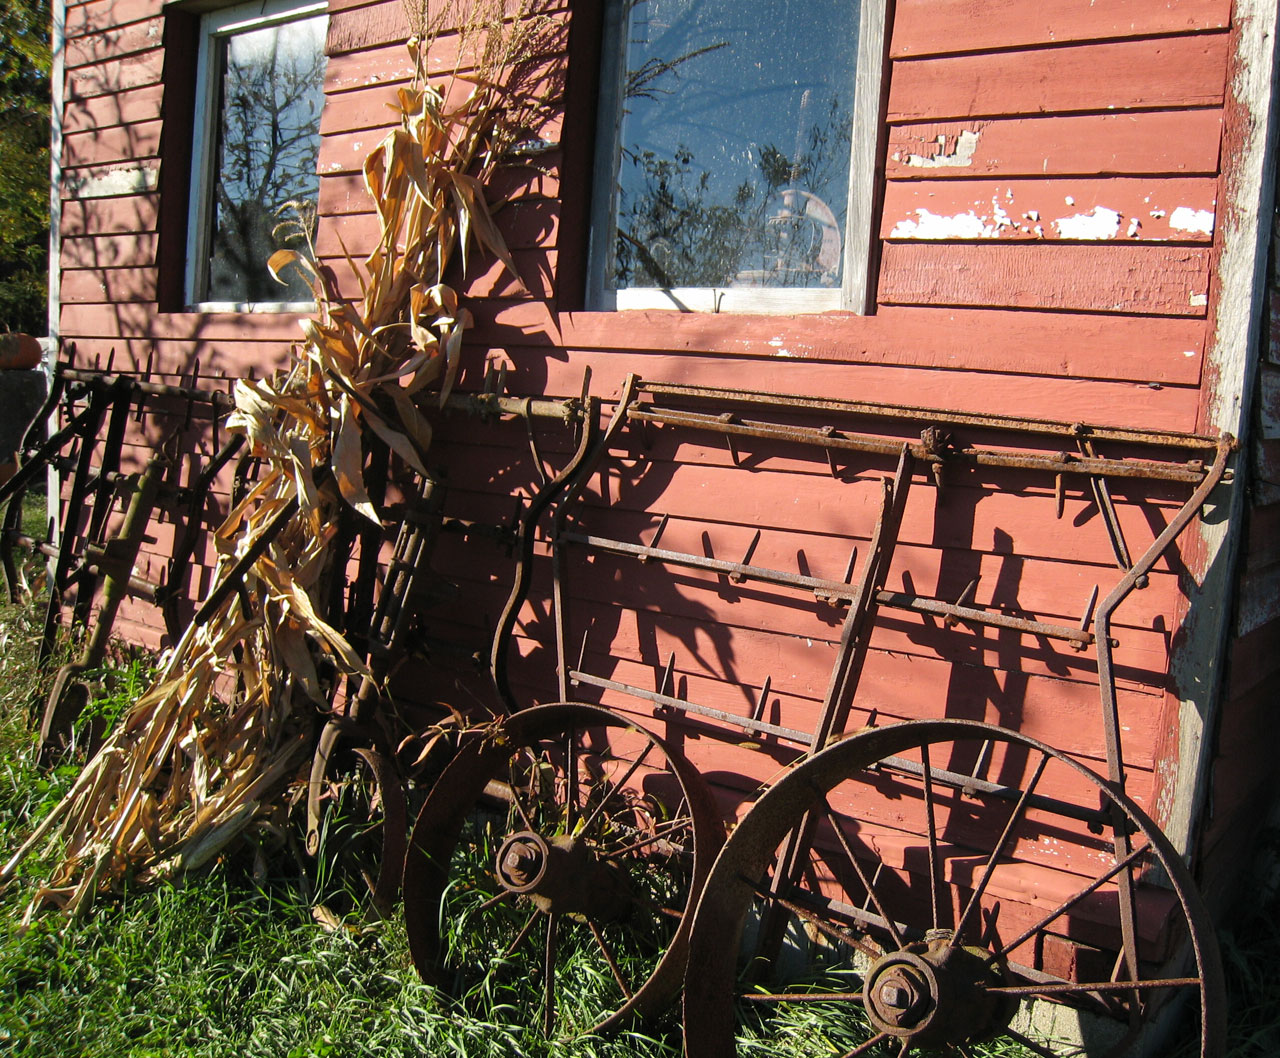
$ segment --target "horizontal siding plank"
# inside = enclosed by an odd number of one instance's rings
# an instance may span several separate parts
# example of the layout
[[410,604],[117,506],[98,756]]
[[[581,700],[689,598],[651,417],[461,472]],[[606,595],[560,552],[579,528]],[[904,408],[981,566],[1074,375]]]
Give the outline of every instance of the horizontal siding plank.
[[105,165],[122,162],[158,158],[162,127],[162,121],[156,120],[134,124],[70,134],[64,140],[63,164],[68,167]]
[[86,2],[68,4],[66,15],[66,34],[69,39],[87,34],[105,32],[115,28],[154,17],[162,13],[163,0],[90,0]]
[[1004,177],[1121,174],[1217,174],[1223,112],[1217,108],[1187,110],[941,122],[892,126],[889,135],[887,174],[890,180],[960,178],[987,174]]
[[[591,367],[593,392],[607,396],[618,393],[628,373],[637,372],[646,377],[713,386],[741,386],[744,382],[765,391],[824,397],[844,395],[855,398],[872,394],[881,402],[1058,419],[1154,429],[1195,431],[1200,394],[1191,387],[1109,380],[1083,380],[1050,376],[948,371],[881,364],[873,358],[851,370],[850,363],[796,359],[728,357],[662,352],[656,343],[620,354],[567,343],[567,355],[550,357],[539,351],[549,335],[558,333],[558,320],[541,301],[509,302],[486,302],[472,307],[478,324],[471,334],[467,359],[475,373],[471,384],[478,388],[486,352],[509,363],[509,388],[516,393],[574,394],[580,391],[584,368]],[[945,316],[940,315],[936,343],[945,341]],[[629,319],[619,320],[618,331],[630,325]],[[666,349],[681,347],[668,341]]]
[[1066,46],[971,56],[901,60],[893,63],[887,117],[891,123],[987,116],[1002,117],[1024,114],[1216,106],[1223,102],[1228,40],[1224,32],[1163,39]]
[[63,200],[61,234],[67,238],[82,236],[111,235],[127,233],[153,233],[157,231],[158,215],[158,196],[150,193],[116,197]]
[[1210,29],[1226,29],[1230,19],[1230,0],[1168,0],[1154,4],[1146,0],[1093,0],[1085,5],[1076,0],[1041,0],[1033,5],[1017,0],[896,0],[890,54],[895,57],[997,49],[1039,44],[1173,34]]
[[[750,322],[739,316],[731,328],[714,315],[629,311],[622,324],[608,313],[564,313],[558,318],[563,342],[574,348],[628,351],[663,350],[779,357],[784,360],[824,360],[1092,378],[1107,378],[1196,384],[1204,340],[1204,322],[1196,320],[992,310],[946,310],[882,305],[874,316],[858,318],[835,314]],[[783,378],[776,385],[785,393],[788,384]],[[904,403],[928,403],[908,398]]]
[[156,297],[156,268],[116,268],[99,270],[65,269],[62,274],[60,285],[60,297],[63,303],[78,304],[128,302],[154,302]]
[[[526,200],[513,203],[502,211],[500,229],[509,249],[552,249],[558,241],[560,210],[558,203],[546,200]],[[321,259],[342,258],[345,250],[354,256],[367,256],[376,246],[380,231],[378,217],[373,214],[351,214],[320,225],[315,249]]]
[[164,90],[161,84],[151,84],[110,95],[67,100],[64,110],[64,132],[69,135],[81,132],[103,130],[136,123],[160,119]]
[[[326,51],[333,56],[404,42],[414,31],[402,5],[383,2],[331,11]],[[567,15],[567,3],[552,1],[537,4],[536,10],[539,17]],[[449,47],[456,38],[454,33],[445,33],[435,41],[434,49]],[[562,38],[562,32],[555,26],[547,25],[545,30]],[[515,5],[508,0],[507,7],[508,14],[514,13]]]
[[1012,246],[935,243],[888,243],[883,250],[879,300],[889,304],[1057,309],[1176,316],[1205,316],[1211,259],[1208,248],[1156,246],[1024,245]]
[[880,231],[881,238],[950,239],[1141,241],[1211,242],[1214,222],[1217,184],[1216,178],[1106,178],[1059,179],[890,181],[886,189]]
[[77,268],[147,267],[155,265],[156,235],[143,233],[139,234],[68,238],[62,241],[61,263],[64,268]]
[[117,15],[93,33],[76,35],[67,41],[65,52],[66,65],[69,70],[127,58],[159,48],[163,40],[164,18],[158,16],[145,18],[139,21],[126,23]]
[[68,106],[93,97],[118,95],[132,89],[162,84],[163,52],[159,47],[125,58],[106,57],[67,72],[66,93]]
[[116,336],[179,341],[225,341],[230,340],[291,342],[301,338],[298,314],[270,312],[234,313],[208,313],[180,312],[147,314],[138,311],[124,322],[131,329],[121,332],[121,317],[108,306],[83,306],[76,310],[73,319],[66,321],[73,325],[69,334],[106,338]]

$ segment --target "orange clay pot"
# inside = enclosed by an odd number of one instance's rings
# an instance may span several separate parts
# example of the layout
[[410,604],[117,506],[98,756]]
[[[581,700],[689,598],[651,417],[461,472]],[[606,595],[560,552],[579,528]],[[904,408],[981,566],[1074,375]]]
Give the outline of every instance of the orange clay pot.
[[36,367],[40,363],[43,351],[40,341],[31,335],[20,333],[0,334],[0,370],[19,369],[28,369]]

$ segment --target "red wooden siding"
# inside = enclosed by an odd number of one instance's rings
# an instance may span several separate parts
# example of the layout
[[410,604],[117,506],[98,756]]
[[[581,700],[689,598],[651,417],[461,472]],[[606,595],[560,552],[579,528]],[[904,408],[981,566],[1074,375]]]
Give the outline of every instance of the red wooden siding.
[[[580,275],[584,186],[571,152],[593,132],[560,116],[530,134],[566,144],[501,177],[490,193],[510,200],[497,214],[523,278],[523,288],[485,259],[463,279],[477,321],[467,343],[462,384],[477,387],[486,360],[508,363],[512,393],[577,394],[589,366],[595,394],[613,396],[628,372],[660,380],[1187,431],[1203,422],[1207,306],[1212,302],[1230,10],[1228,0],[1042,0],[898,0],[888,49],[887,142],[875,313],[778,317],[586,312],[564,275]],[[296,318],[158,312],[159,171],[166,153],[161,0],[92,0],[69,10],[61,331],[83,363],[115,351],[117,366],[141,367],[210,384],[284,363]],[[681,692],[705,704],[743,712],[770,675],[770,716],[801,727],[813,721],[840,628],[835,613],[750,596],[729,600],[720,586],[608,559],[577,569],[572,605],[592,623],[588,667],[648,688],[673,649]],[[1060,520],[1055,516],[1051,481],[1010,474],[999,480],[916,485],[888,586],[953,598],[978,574],[977,602],[1047,619],[1076,620],[1092,586],[1118,577],[1096,509],[1075,489]],[[812,570],[840,575],[851,543],[870,533],[874,484],[837,481],[811,460],[777,451],[757,470],[736,469],[715,440],[664,436],[642,458],[649,487],[611,478],[608,508],[596,493],[594,518],[624,539],[651,531],[659,513],[670,513],[669,540],[729,554],[762,527],[761,559],[790,569],[800,548]],[[852,725],[875,718],[956,715],[1009,723],[1100,766],[1103,754],[1094,657],[1003,633],[935,629],[914,615],[889,614],[875,630]],[[386,104],[411,74],[398,0],[332,0],[321,155],[319,254],[349,292],[355,291],[343,254],[368,252],[377,231],[359,167],[394,118]],[[1117,615],[1119,685],[1132,792],[1160,815],[1179,713],[1166,673],[1185,610],[1184,568],[1166,562]],[[493,521],[509,517],[512,492],[530,494],[535,484],[523,430],[498,429],[479,444],[445,424],[438,452],[451,466],[448,512]],[[469,652],[483,645],[510,583],[508,559],[446,537],[437,559],[461,584],[460,600],[434,630]],[[546,568],[519,621],[513,677],[529,701],[555,695]],[[758,753],[704,738],[686,742],[725,790],[773,775],[789,751],[773,745]],[[1259,682],[1275,672],[1267,632],[1241,629],[1228,711],[1255,718],[1266,710]],[[1265,544],[1277,507],[1256,509],[1245,595],[1272,628],[1277,559]],[[1171,492],[1117,488],[1119,512],[1133,548],[1143,548],[1170,507]],[[547,4],[561,26],[546,39],[549,94],[558,93],[567,61],[569,4]],[[432,60],[435,71],[469,62],[445,36]],[[1247,730],[1223,730],[1224,762],[1249,751]],[[133,609],[129,634],[156,639],[154,613]],[[160,526],[146,552],[157,563],[170,536]],[[1280,430],[1272,429],[1261,451],[1275,464]],[[1228,805],[1243,803],[1250,791],[1229,791],[1218,781]],[[636,700],[606,693],[604,701],[635,709]],[[1060,858],[1050,865],[1070,873],[1080,865]],[[625,467],[639,479],[640,453]]]

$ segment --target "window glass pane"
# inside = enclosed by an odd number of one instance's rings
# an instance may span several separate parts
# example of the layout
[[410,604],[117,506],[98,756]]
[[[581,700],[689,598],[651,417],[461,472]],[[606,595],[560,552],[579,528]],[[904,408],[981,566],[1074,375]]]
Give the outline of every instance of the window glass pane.
[[218,49],[219,92],[207,300],[237,302],[311,301],[314,296],[292,268],[283,273],[291,279],[288,286],[279,285],[269,274],[266,261],[277,248],[304,248],[296,222],[300,214],[313,224],[318,193],[319,128],[323,99],[325,16],[251,30],[221,39]]
[[858,3],[853,0],[626,0],[616,210],[617,238],[605,271],[607,287],[840,287],[848,193],[855,73],[858,50]]

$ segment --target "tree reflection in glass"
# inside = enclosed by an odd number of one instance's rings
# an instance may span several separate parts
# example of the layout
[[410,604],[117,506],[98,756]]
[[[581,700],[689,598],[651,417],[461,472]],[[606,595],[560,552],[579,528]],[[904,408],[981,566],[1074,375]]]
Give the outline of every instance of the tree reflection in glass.
[[219,51],[217,143],[213,183],[211,252],[206,297],[215,302],[305,302],[313,298],[306,284],[290,268],[286,287],[272,279],[266,263],[273,251],[288,246],[298,249],[302,237],[297,222],[313,225],[319,185],[317,166],[323,98],[325,16],[321,16],[247,31],[221,40]]
[[622,120],[620,126],[614,259],[606,269],[615,289],[642,287],[840,287],[843,240],[850,173],[851,129],[858,42],[858,3],[847,0],[626,0]]

